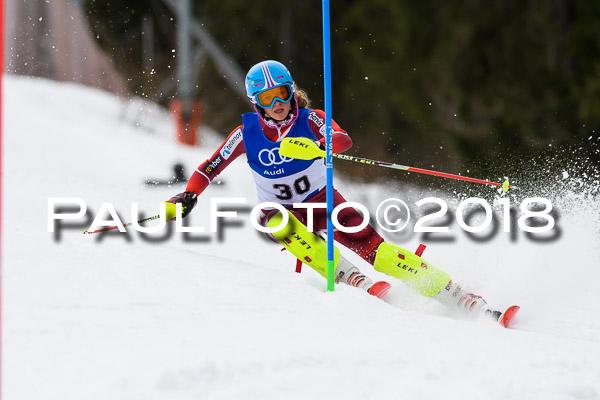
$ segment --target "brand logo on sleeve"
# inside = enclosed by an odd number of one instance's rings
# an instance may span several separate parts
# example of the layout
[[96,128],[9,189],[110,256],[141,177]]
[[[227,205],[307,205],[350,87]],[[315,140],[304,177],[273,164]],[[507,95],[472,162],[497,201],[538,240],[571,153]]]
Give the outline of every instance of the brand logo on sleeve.
[[217,155],[216,157],[209,161],[208,162],[206,166],[204,167],[203,172],[208,176],[210,176],[219,165],[220,165],[223,160],[220,155]]
[[320,118],[315,112],[310,112],[308,118],[310,120],[317,125],[318,128],[321,128],[325,123],[324,119]]
[[236,148],[242,141],[242,129],[237,129],[234,133],[230,135],[230,136],[226,142],[223,146],[220,152],[221,155],[224,160],[227,160]]
[[319,129],[319,133],[324,136],[325,136],[327,127],[324,119],[318,116],[318,114],[313,111],[309,113],[308,119],[314,123],[317,127]]

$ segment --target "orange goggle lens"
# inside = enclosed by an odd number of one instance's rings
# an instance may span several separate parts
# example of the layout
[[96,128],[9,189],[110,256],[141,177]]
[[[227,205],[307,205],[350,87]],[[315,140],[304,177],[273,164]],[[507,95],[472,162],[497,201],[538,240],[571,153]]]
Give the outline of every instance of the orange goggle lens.
[[262,92],[256,95],[258,105],[264,108],[272,108],[276,100],[286,103],[291,100],[292,96],[292,92],[289,85],[281,85]]

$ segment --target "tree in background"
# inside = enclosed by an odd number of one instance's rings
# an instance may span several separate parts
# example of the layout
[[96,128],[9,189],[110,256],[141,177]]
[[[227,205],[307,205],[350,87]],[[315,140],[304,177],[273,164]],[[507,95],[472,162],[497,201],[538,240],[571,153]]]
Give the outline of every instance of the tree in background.
[[[600,124],[600,4],[570,0],[515,2],[466,0],[462,2],[368,0],[347,0],[331,3],[334,118],[352,134],[357,154],[461,172],[463,165],[469,165],[471,173],[486,171],[486,176],[506,158],[528,158],[544,152],[548,147],[578,142],[597,134]],[[237,0],[203,0],[195,3],[195,15],[228,53],[245,69],[263,59],[277,59],[288,65],[298,83],[308,90],[316,107],[323,107],[321,2],[316,0],[269,2]],[[174,19],[160,0],[112,1],[86,0],[85,7],[101,44],[114,54],[116,63],[127,73],[134,93],[142,94],[141,33],[145,16],[152,15],[155,31],[155,83],[166,79],[175,67]],[[248,110],[246,101],[231,91],[213,65],[208,60],[199,73],[198,94],[204,101],[206,122],[225,133],[239,122],[239,115]],[[598,163],[598,154],[591,154],[592,160]]]

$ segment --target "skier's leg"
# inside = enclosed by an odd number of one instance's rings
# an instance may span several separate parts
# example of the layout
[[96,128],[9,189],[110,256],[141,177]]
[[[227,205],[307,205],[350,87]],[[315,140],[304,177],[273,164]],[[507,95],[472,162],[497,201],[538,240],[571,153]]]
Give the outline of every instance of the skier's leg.
[[[325,278],[327,275],[326,267],[327,253],[327,247],[325,242],[317,235],[309,232],[305,225],[292,213],[287,211],[289,219],[286,225],[278,231],[269,234],[279,242],[295,256],[304,263],[312,268]],[[279,211],[269,216],[266,222],[267,227],[274,228],[280,225],[283,220],[283,214]],[[334,262],[337,266],[340,258],[340,253],[336,246],[334,249]]]
[[415,254],[399,247],[383,242],[378,247],[374,263],[374,268],[379,271],[402,280],[425,297],[429,297],[451,308],[460,307],[472,312],[480,312],[489,311],[487,304],[481,297],[467,292],[451,280],[449,274],[442,270],[437,268]]
[[[372,225],[368,224],[359,231],[347,232],[340,230],[334,230],[334,238],[335,242],[340,244],[352,251],[373,266],[377,247],[384,240],[377,232]],[[348,228],[354,228],[361,225],[365,217],[352,207],[342,207],[337,216],[337,222],[342,226]],[[326,209],[314,209],[314,225],[316,230],[327,232],[327,228],[328,218]],[[336,190],[334,190],[333,202],[335,208],[346,202],[345,198]],[[325,202],[324,192],[322,196],[317,195],[314,200],[312,199],[308,202]]]
[[[413,253],[387,243],[383,239],[369,223],[361,231],[349,233],[338,230],[334,232],[334,240],[348,248],[375,267],[379,271],[402,280],[426,297],[430,297],[452,308],[459,306],[472,311],[482,310],[486,308],[486,303],[481,297],[466,292],[453,282],[445,271],[438,269]],[[349,227],[359,226],[363,221],[363,216],[352,207],[344,207],[338,215],[338,221],[342,226]],[[327,216],[326,211],[318,208],[314,213],[314,223],[317,229],[326,230]],[[334,189],[334,207],[347,202],[338,191]],[[319,193],[309,202],[325,202],[324,194]]]
[[431,297],[437,294],[447,285],[450,280],[449,276],[446,272],[435,267],[413,253],[396,246],[390,244],[386,242],[382,242],[378,247],[374,263],[374,268],[379,271],[402,280],[422,295],[427,297]]
[[[287,211],[289,219],[287,224],[276,232],[270,234],[295,256],[304,263],[308,265],[325,278],[327,275],[326,267],[327,263],[327,243],[320,237],[314,233],[308,231],[307,227],[291,212]],[[341,255],[338,248],[334,246],[335,279],[336,283],[342,282],[352,286],[361,288],[378,297],[382,296],[389,288],[389,284],[382,282],[378,282],[374,284],[372,280],[360,272],[359,269]],[[279,226],[283,220],[283,216],[281,212],[276,212],[269,217],[265,222],[270,229]]]

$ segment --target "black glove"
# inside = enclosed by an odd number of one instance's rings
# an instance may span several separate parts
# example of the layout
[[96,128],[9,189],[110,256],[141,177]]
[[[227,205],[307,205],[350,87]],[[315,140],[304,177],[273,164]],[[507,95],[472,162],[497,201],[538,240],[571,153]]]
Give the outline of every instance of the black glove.
[[[318,141],[314,141],[316,145],[317,145],[319,149],[324,151],[326,150],[326,146],[325,143],[322,142],[317,140]],[[315,157],[314,160],[320,159],[326,157]]]
[[167,201],[169,203],[175,204],[180,202],[182,205],[182,218],[184,218],[190,213],[197,203],[197,194],[191,191],[187,191],[178,194]]

